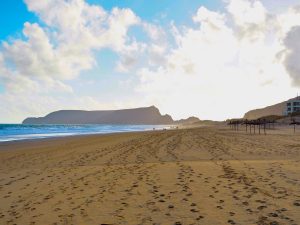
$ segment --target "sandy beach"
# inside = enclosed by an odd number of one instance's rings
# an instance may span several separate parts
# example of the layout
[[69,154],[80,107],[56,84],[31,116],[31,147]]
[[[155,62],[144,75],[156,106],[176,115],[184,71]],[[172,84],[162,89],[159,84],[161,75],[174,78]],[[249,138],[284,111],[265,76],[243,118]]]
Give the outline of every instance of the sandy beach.
[[250,135],[243,132],[235,132],[226,127],[204,127],[200,128],[104,135],[91,135],[0,144],[0,224],[40,224],[44,225],[73,224],[96,225],[105,224],[149,224],[154,225],[163,224],[205,224],[209,225],[220,224],[252,224],[269,225],[286,224],[295,225],[300,223],[300,134],[276,133],[266,135]]

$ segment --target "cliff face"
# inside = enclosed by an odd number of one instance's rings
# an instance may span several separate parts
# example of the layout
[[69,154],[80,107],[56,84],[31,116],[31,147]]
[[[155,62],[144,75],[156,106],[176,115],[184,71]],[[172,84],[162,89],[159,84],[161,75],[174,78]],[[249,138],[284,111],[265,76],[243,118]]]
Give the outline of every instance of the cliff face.
[[44,117],[32,118],[28,118],[23,121],[23,124],[142,124],[149,125],[170,124],[174,122],[171,116],[167,115],[161,115],[159,111],[154,105],[150,107],[141,108],[118,110],[96,111],[67,110],[64,110],[53,112],[49,114]]
[[286,101],[273,105],[269,106],[264,108],[252,110],[246,113],[245,112],[244,119],[256,119],[267,116],[274,115],[282,116],[286,106],[287,101]]

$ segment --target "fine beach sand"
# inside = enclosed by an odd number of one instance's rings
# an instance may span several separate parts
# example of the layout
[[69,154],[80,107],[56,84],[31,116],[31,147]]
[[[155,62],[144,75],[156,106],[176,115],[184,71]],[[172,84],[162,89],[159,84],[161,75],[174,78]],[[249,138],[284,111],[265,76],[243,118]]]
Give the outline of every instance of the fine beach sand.
[[300,135],[291,133],[277,133],[266,135],[250,135],[243,132],[235,132],[225,127],[204,127],[200,128],[105,135],[94,135],[0,144],[0,224],[42,224],[85,224],[134,224],[169,225],[178,224],[206,224],[210,225],[221,224],[259,224],[263,225],[290,224],[300,224]]

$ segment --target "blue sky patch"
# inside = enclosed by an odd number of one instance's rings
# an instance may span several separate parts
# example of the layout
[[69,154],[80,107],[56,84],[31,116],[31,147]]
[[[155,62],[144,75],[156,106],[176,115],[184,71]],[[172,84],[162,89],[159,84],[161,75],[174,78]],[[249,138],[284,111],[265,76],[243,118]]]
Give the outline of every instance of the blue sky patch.
[[1,40],[5,39],[13,34],[20,33],[22,32],[24,23],[29,22],[33,23],[38,21],[38,18],[32,13],[28,11],[26,6],[24,2],[21,0],[9,0],[7,1],[1,1],[1,10],[2,8],[0,15],[0,40]]
[[3,93],[4,93],[4,87],[1,83],[0,85],[0,94]]
[[191,0],[187,1],[177,0],[151,0],[153,1],[145,0],[108,0],[88,0],[88,2],[92,4],[101,5],[104,9],[109,10],[115,7],[124,8],[129,8],[135,12],[138,16],[144,20],[149,21],[159,21],[160,24],[167,23],[173,21],[178,24],[183,24],[191,21],[191,17],[197,10],[200,6],[204,6],[210,9],[216,9],[218,10],[222,8],[224,4],[221,0]]

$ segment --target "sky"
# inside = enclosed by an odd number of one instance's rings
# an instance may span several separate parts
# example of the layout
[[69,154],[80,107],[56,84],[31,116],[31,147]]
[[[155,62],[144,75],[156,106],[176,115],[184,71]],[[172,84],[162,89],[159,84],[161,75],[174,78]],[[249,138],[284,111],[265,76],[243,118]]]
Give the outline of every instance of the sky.
[[249,110],[274,104],[296,96],[300,91],[300,0],[163,0],[50,0],[46,1],[32,0],[12,0],[0,2],[0,123],[19,123],[27,117],[43,116],[55,110],[68,109],[99,110],[143,107],[156,105],[162,114],[169,114],[175,119],[197,116],[201,119],[223,120],[229,118],[241,117]]

